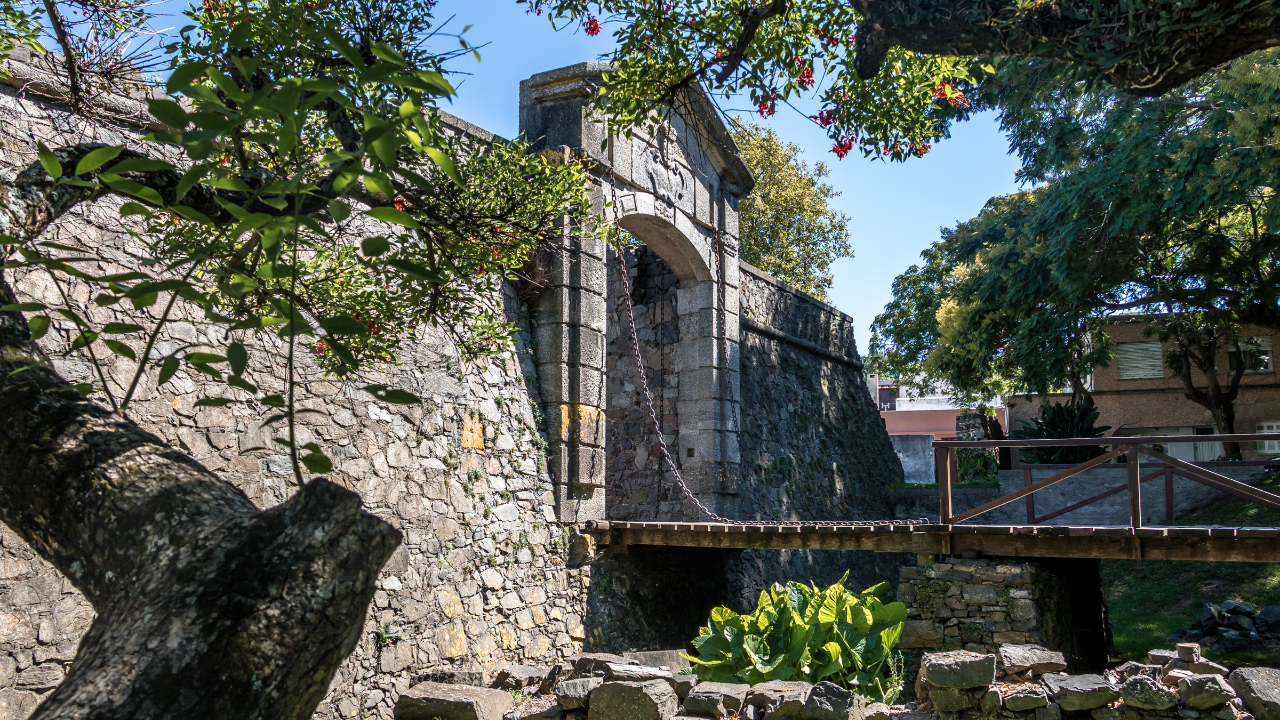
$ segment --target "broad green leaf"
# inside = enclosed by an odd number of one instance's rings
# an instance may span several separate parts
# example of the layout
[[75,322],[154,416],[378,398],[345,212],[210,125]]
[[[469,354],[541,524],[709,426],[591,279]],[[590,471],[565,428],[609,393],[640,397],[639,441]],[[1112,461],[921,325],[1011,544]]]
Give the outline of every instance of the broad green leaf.
[[406,213],[389,207],[376,207],[371,209],[366,213],[370,216],[381,221],[398,225],[412,229],[417,229],[421,227],[419,223]]
[[179,131],[185,129],[188,124],[186,111],[177,103],[168,99],[153,99],[148,101],[148,107],[152,115],[162,123]]
[[211,353],[197,352],[191,352],[186,354],[185,359],[189,362],[195,364],[214,364],[226,362],[227,358],[224,356]]
[[424,149],[426,153],[436,165],[452,179],[454,183],[460,187],[464,187],[464,183],[452,159],[436,148],[428,147]]
[[331,471],[333,467],[332,462],[327,456],[318,450],[315,450],[300,457],[299,461],[306,469],[312,473],[326,473]]
[[361,244],[361,249],[364,255],[370,257],[375,257],[386,253],[390,248],[390,244],[387,238],[379,236],[365,238]]
[[162,361],[157,383],[158,386],[164,384],[171,379],[179,368],[179,360],[173,356],[168,356]]
[[31,335],[31,340],[34,341],[41,339],[47,332],[51,324],[50,318],[46,316],[36,316],[28,319],[28,325]]
[[122,342],[110,339],[105,339],[104,344],[115,354],[133,360],[137,360],[136,355],[133,350],[129,346]]
[[196,407],[222,407],[231,404],[233,400],[225,398],[216,398],[208,397],[197,400],[193,405]]
[[63,170],[61,165],[53,153],[43,142],[38,143],[38,156],[40,164],[51,177],[55,180],[59,179],[62,175]]
[[347,316],[338,316],[319,321],[320,326],[329,334],[343,336],[357,336],[368,335],[370,331],[367,324],[355,320]]
[[123,146],[109,146],[96,149],[86,154],[77,164],[74,175],[82,175],[96,170],[103,165],[116,157],[124,150]]
[[113,165],[106,171],[117,175],[130,172],[150,172],[175,169],[172,164],[161,160],[146,158],[128,158]]
[[228,346],[227,353],[227,358],[234,375],[242,375],[247,366],[248,358],[247,350],[243,344],[239,342],[233,342]]
[[33,302],[35,303],[24,303],[8,304],[0,307],[0,311],[7,312],[28,312],[48,309],[44,303]]

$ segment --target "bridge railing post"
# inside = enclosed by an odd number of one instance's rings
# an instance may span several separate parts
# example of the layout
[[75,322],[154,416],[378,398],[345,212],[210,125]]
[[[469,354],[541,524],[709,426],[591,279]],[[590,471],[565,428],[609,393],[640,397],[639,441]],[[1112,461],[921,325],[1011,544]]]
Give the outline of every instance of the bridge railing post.
[[1175,517],[1174,484],[1174,474],[1172,468],[1166,467],[1164,472],[1165,490],[1165,526],[1173,526]]
[[1126,458],[1127,462],[1128,490],[1130,523],[1131,528],[1141,528],[1143,523],[1141,499],[1141,482],[1138,447],[1130,444],[1127,448]]
[[955,448],[934,448],[936,480],[939,488],[939,510],[940,516],[939,523],[948,524],[952,515],[951,484],[952,470],[955,463]]

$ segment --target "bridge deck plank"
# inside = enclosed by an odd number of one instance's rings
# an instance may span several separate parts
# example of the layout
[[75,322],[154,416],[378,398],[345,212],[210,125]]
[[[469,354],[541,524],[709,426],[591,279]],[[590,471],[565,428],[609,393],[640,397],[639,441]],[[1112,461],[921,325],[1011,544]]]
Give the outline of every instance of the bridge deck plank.
[[1057,557],[1254,562],[1280,561],[1280,528],[1110,527],[887,524],[875,525],[741,525],[718,523],[689,523],[613,521],[587,531],[601,534],[603,541],[626,545],[650,545],[729,548],[862,550],[881,552],[952,554],[971,552],[994,557]]

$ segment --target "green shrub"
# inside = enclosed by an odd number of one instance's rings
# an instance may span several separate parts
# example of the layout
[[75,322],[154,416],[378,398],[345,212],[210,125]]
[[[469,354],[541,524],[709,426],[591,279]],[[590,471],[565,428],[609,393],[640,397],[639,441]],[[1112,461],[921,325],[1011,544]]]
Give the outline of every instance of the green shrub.
[[992,448],[957,448],[958,474],[960,483],[985,483],[998,482],[998,464],[996,450]]
[[698,656],[683,655],[693,664],[692,671],[703,681],[755,683],[773,680],[830,681],[851,689],[873,701],[893,702],[902,688],[902,663],[898,654],[890,652],[901,636],[908,609],[902,602],[882,603],[879,598],[888,590],[888,583],[881,583],[861,593],[852,593],[843,586],[848,574],[824,590],[794,582],[776,584],[761,593],[758,607],[750,614],[741,615],[723,606],[713,609],[708,623],[692,643]]
[[[1018,422],[1023,426],[1010,432],[1010,439],[1054,439],[1102,437],[1111,426],[1095,426],[1100,414],[1090,397],[1078,401],[1074,400],[1067,403],[1041,404],[1040,417]],[[1106,450],[1102,446],[1024,448],[1020,450],[1022,461],[1029,464],[1074,464],[1081,463],[1103,454]]]

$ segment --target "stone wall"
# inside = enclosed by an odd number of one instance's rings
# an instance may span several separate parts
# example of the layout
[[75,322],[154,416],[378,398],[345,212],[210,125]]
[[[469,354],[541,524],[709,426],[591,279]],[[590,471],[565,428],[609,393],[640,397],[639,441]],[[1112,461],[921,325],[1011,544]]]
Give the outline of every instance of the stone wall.
[[[395,365],[361,380],[402,388],[426,398],[422,406],[387,405],[360,390],[361,382],[346,383],[324,377],[312,366],[302,365],[301,442],[318,441],[335,461],[329,478],[359,492],[367,508],[404,532],[404,543],[385,568],[357,649],[341,668],[317,715],[321,717],[388,717],[397,695],[424,674],[462,670],[491,674],[508,663],[548,663],[583,649],[586,600],[581,588],[590,568],[568,566],[573,528],[559,525],[543,455],[542,408],[527,323],[509,351],[479,363],[464,363],[447,337],[424,327]],[[288,459],[272,446],[272,432],[261,424],[274,410],[251,401],[223,407],[193,407],[197,398],[241,394],[184,369],[160,387],[154,369],[145,374],[131,417],[245,492],[260,508],[272,506],[292,495],[294,486]],[[7,528],[0,537],[0,704],[22,717],[59,681],[94,613],[74,587]],[[0,175],[6,181],[34,161],[36,140],[54,146],[91,140],[139,146],[138,134],[127,128],[98,127],[73,118],[57,106],[0,89]],[[146,250],[117,217],[118,200],[107,198],[80,208],[57,223],[43,239],[81,247],[104,258],[97,268],[102,273],[136,270]],[[74,382],[91,381],[92,368],[81,353],[66,354],[73,331],[69,323],[58,319],[42,344],[63,376]],[[250,378],[266,393],[282,391],[280,348],[268,337],[244,337],[251,348]],[[176,317],[160,336],[159,351],[165,354],[182,343],[210,343],[202,311],[178,304]],[[151,328],[156,314],[95,306],[85,285],[73,281],[66,287],[75,308],[96,323],[127,320]],[[11,276],[22,299],[56,303],[57,290],[45,275],[17,272]],[[116,357],[105,364],[106,380],[117,389],[128,383],[134,363]],[[497,288],[489,301],[504,304],[510,317],[523,319],[512,287]],[[120,338],[141,352],[142,334]]]
[[994,651],[1003,644],[1038,644],[1063,653],[1074,671],[1093,671],[1105,665],[1109,655],[1109,633],[1104,615],[1098,560],[1048,559],[1032,562],[1004,559],[935,558],[922,555],[917,566],[900,568],[897,598],[908,605],[908,618],[899,647],[917,657],[922,650],[964,650],[982,653]]
[[[1127,484],[1127,473],[1125,464],[1117,463],[1091,469],[1033,494],[1035,514],[1040,517],[1099,494]],[[1051,519],[1048,524],[1083,526],[1129,526],[1129,498],[1126,490]],[[1178,515],[1225,496],[1223,492],[1181,476],[1173,476],[1174,525]],[[1142,484],[1143,523],[1150,525],[1166,525],[1166,481],[1161,476]],[[1026,524],[1026,501],[1018,501],[996,509],[980,517],[993,523]],[[1215,466],[1208,469],[1248,484],[1259,482],[1265,475],[1258,466]],[[998,471],[1001,497],[1025,488],[1025,469]],[[1033,482],[1039,482],[1062,470],[1059,466],[1051,468],[1032,468]],[[1145,477],[1161,469],[1143,465],[1141,475]],[[960,512],[976,505],[968,506],[953,502],[954,512]]]

